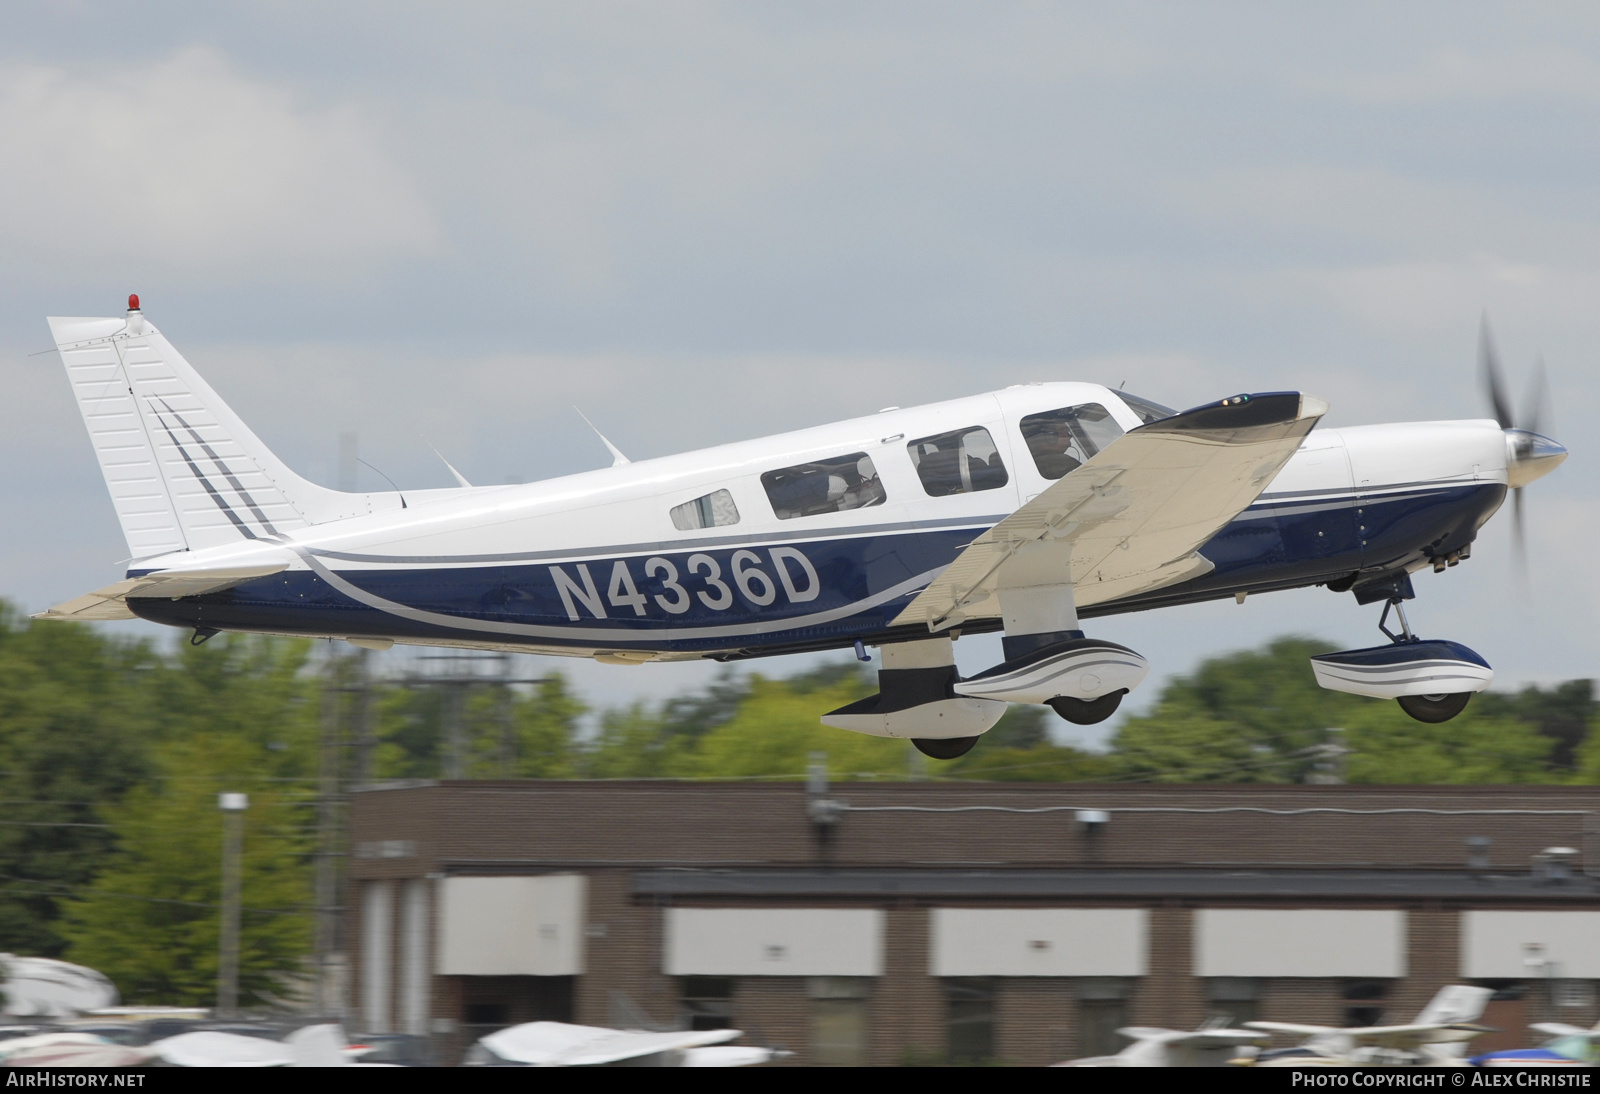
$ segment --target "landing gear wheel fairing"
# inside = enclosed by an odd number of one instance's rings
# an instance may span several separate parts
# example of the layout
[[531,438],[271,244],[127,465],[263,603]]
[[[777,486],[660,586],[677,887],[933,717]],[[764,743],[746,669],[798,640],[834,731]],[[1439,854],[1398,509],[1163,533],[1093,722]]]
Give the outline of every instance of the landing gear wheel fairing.
[[1451,720],[1463,710],[1472,696],[1472,691],[1449,694],[1406,696],[1397,698],[1397,704],[1412,718],[1421,722],[1435,724]]
[[1072,723],[1080,725],[1090,725],[1102,722],[1111,716],[1118,708],[1126,690],[1120,690],[1093,700],[1082,700],[1064,696],[1051,699],[1048,705],[1062,718]]
[[931,758],[945,760],[955,759],[969,752],[979,740],[978,736],[939,739],[929,738],[912,738],[911,742],[918,751]]

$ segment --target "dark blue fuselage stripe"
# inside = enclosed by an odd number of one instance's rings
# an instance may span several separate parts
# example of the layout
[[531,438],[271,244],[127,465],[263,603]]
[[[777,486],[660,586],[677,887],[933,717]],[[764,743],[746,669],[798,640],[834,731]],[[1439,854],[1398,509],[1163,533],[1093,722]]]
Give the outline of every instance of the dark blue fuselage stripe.
[[[716,561],[720,579],[733,593],[725,610],[712,610],[708,571],[691,574],[686,548],[661,553],[694,601],[681,615],[668,614],[663,603],[679,601],[663,569],[647,576],[640,561],[617,554],[581,562],[464,567],[342,570],[336,575],[369,596],[427,616],[407,619],[356,601],[311,572],[290,571],[196,599],[129,601],[139,614],[163,622],[309,634],[367,635],[498,643],[536,648],[630,648],[678,652],[757,651],[770,647],[841,646],[886,632],[915,590],[883,600],[911,577],[947,566],[971,537],[967,528],[817,540],[798,546],[819,575],[817,598],[794,602],[778,591],[763,606],[747,595],[766,596],[769,588],[751,577],[739,591],[734,554],[750,554],[741,564],[773,577],[774,548],[743,547],[701,552]],[[1450,536],[1469,535],[1505,496],[1500,484],[1479,484],[1395,500],[1363,499],[1359,518],[1355,504],[1234,521],[1201,550],[1217,569],[1183,584],[1085,610],[1087,616],[1216,598],[1220,595],[1322,583],[1360,571],[1416,562]],[[551,573],[562,569],[572,589],[584,587],[583,564],[604,618],[569,596],[565,604]],[[438,624],[450,615],[479,624],[471,629]],[[481,624],[512,624],[496,634],[486,633]],[[505,633],[537,627],[539,635]],[[791,574],[802,595],[806,583]]]

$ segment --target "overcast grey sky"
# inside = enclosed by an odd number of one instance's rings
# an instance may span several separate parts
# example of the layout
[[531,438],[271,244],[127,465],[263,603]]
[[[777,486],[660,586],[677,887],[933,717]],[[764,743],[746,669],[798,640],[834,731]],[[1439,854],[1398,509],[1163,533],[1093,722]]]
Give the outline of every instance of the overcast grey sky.
[[[0,401],[0,593],[32,611],[115,580],[125,548],[54,354],[43,316],[117,314],[128,292],[282,457],[313,478],[332,482],[340,431],[359,430],[364,457],[406,486],[449,484],[424,435],[475,483],[538,478],[605,465],[606,453],[570,408],[576,402],[630,457],[646,457],[1039,378],[1107,381],[1181,407],[1244,390],[1303,388],[1331,401],[1330,425],[1484,415],[1473,364],[1479,313],[1489,311],[1518,396],[1535,354],[1544,353],[1555,397],[1553,430],[1574,452],[1566,466],[1529,490],[1531,587],[1513,580],[1503,514],[1464,567],[1418,579],[1417,627],[1479,648],[1507,683],[1600,675],[1597,474],[1590,449],[1600,385],[1600,9],[1580,4],[1168,5],[803,3],[108,4],[10,3],[0,56],[0,345],[7,397]],[[1313,590],[1105,621],[1095,632],[1142,649],[1164,674],[1289,630],[1370,645],[1376,612]],[[576,679],[595,702],[665,694],[705,678],[697,667],[582,667]],[[969,671],[999,655],[996,641],[960,643]]]

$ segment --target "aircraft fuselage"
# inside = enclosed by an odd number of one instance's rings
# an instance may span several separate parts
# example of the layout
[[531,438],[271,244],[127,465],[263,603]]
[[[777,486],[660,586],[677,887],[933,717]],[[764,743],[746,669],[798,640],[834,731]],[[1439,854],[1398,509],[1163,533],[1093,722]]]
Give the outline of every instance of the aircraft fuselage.
[[[1111,437],[1144,424],[1139,409],[1098,384],[1053,383],[1027,386],[525,485],[412,495],[408,506],[280,533],[262,527],[246,542],[141,560],[128,574],[284,561],[289,569],[208,595],[178,599],[129,597],[127,606],[144,619],[185,627],[514,649],[628,660],[748,657],[927,637],[927,626],[893,623],[907,604],[977,536],[1050,486],[1074,457],[1049,451],[1050,412],[1069,407],[1103,407],[1096,437]],[[1498,423],[1486,420],[1315,429],[1263,494],[1199,551],[1215,567],[1205,575],[1135,596],[1099,602],[1080,584],[1080,615],[1088,617],[1322,583],[1345,589],[1364,576],[1402,573],[1460,553],[1502,502],[1507,488],[1506,439]],[[970,613],[959,628],[968,633],[1001,629],[998,610],[992,616]]]

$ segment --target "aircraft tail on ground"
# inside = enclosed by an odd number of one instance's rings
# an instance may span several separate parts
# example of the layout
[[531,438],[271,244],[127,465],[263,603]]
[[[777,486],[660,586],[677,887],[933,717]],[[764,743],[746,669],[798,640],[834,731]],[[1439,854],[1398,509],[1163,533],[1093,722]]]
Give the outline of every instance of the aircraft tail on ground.
[[1417,1017],[1416,1025],[1463,1023],[1475,1022],[1481,1017],[1489,1000],[1494,993],[1491,989],[1470,985],[1447,985],[1441,989]]
[[314,524],[403,505],[398,495],[346,493],[315,485],[289,470],[222,400],[139,310],[135,296],[125,318],[49,318],[50,326],[134,560],[262,538]]

